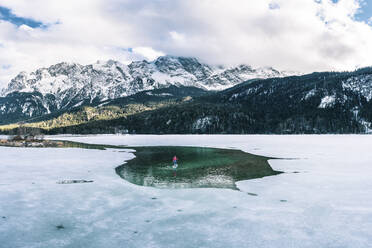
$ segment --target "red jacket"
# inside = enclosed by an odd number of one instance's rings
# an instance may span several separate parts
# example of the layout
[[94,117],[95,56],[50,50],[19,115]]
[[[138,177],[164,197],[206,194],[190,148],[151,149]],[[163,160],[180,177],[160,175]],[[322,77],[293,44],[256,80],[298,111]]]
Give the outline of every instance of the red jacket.
[[175,155],[173,158],[173,162],[178,160],[178,159]]

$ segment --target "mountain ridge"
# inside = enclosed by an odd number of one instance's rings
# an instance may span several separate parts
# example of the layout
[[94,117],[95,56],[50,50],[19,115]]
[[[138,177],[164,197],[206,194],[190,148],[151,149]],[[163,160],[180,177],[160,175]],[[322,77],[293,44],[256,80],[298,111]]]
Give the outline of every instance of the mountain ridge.
[[63,62],[43,68],[38,69],[30,73],[22,72],[10,81],[7,87],[1,91],[0,110],[1,123],[8,123],[46,114],[56,111],[72,109],[81,105],[94,104],[107,100],[111,100],[132,95],[142,91],[164,88],[174,85],[178,86],[195,87],[205,90],[222,90],[252,78],[281,77],[287,75],[272,68],[260,68],[254,69],[247,65],[241,65],[234,67],[211,66],[200,62],[195,58],[170,56],[163,56],[151,62],[145,60],[139,61],[134,61],[127,66],[115,60],[101,61],[87,65]]
[[[119,86],[121,81],[114,81],[115,76],[136,78],[132,83],[133,94],[117,97],[98,97],[88,94],[95,83],[90,82],[77,92],[78,96],[73,101],[57,98],[67,92],[62,89],[49,93],[47,86],[42,92],[30,90],[9,92],[6,97],[0,97],[0,124],[22,122],[29,127],[41,128],[48,133],[111,133],[121,129],[131,133],[267,133],[372,133],[372,67],[363,68],[352,72],[316,72],[304,75],[283,77],[272,77],[268,74],[266,79],[254,78],[238,83],[245,76],[252,75],[252,68],[244,65],[227,69],[220,68],[214,69],[210,66],[199,63],[196,59],[172,57],[163,57],[152,63],[145,61],[134,62],[124,70],[118,70],[116,60],[83,67],[72,64],[58,64],[49,68],[48,74],[57,77],[69,70],[73,70],[79,75],[89,74],[88,78],[95,75]],[[98,73],[103,68],[113,68],[117,74],[111,74],[106,78]],[[215,79],[223,90],[208,90],[208,86],[213,86]],[[42,79],[46,69],[40,69],[39,73],[34,75],[36,81]],[[10,89],[16,89],[23,81],[16,80]],[[206,77],[206,81],[186,81],[192,79]],[[165,79],[159,75],[168,75]],[[166,81],[173,77],[175,81]],[[227,83],[232,87],[225,88]],[[270,71],[277,75],[274,69]]]
[[[145,60],[132,62],[128,65],[123,64],[115,60],[99,61],[93,64],[83,65],[76,63],[61,62],[47,67],[40,68],[30,73],[25,72],[21,72],[9,82],[8,86],[1,90],[1,96],[3,97],[12,92],[30,92],[37,91],[43,94],[55,94],[65,91],[67,87],[74,87],[81,89],[82,83],[84,87],[91,83],[98,87],[98,83],[110,88],[112,83],[126,84],[124,90],[116,92],[111,91],[107,92],[100,92],[106,97],[111,99],[128,95],[133,94],[141,90],[149,90],[164,86],[175,84],[186,86],[192,86],[212,90],[220,90],[231,86],[249,79],[258,78],[279,77],[288,76],[287,72],[281,72],[270,67],[263,67],[254,69],[250,66],[242,64],[230,67],[208,65],[200,62],[196,58],[171,56],[162,56],[153,61],[149,62]],[[144,88],[136,89],[134,83],[137,83]],[[101,77],[99,73],[104,73]]]
[[[211,134],[321,134],[331,133],[336,134],[361,133],[372,133],[372,101],[370,94],[372,87],[372,68],[365,68],[354,72],[326,72],[280,78],[272,78],[261,80],[250,80],[223,91],[211,92],[187,99],[175,98],[171,104],[161,104],[152,108],[147,108],[110,119],[98,119],[82,122],[76,125],[68,125],[68,118],[65,118],[66,123],[57,127],[53,124],[55,120],[50,120],[47,133],[51,134],[64,133],[114,133],[118,130],[125,130],[129,133],[148,134],[186,134],[190,133]],[[141,103],[144,95],[153,96],[169,96],[169,94],[155,93],[150,91],[137,98]],[[106,106],[118,106],[122,109],[126,109],[127,103],[110,103]],[[143,101],[145,107],[150,105],[153,100]],[[46,122],[42,122],[34,127],[39,127]],[[187,92],[180,97],[190,94]],[[83,110],[82,116],[86,115]]]

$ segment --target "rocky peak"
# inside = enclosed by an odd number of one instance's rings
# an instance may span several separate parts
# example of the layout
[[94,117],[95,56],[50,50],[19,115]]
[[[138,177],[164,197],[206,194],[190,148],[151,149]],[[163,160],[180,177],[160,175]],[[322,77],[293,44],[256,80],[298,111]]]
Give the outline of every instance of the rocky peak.
[[13,92],[21,92],[25,93],[38,92],[44,95],[52,95],[55,99],[58,108],[75,105],[81,101],[89,101],[107,99],[114,99],[120,97],[131,95],[144,90],[150,90],[175,85],[192,86],[205,89],[214,90],[224,89],[235,85],[249,79],[256,78],[266,78],[274,76],[280,76],[281,73],[273,69],[262,68],[254,69],[247,65],[242,65],[227,68],[221,67],[215,67],[199,62],[196,58],[169,56],[163,56],[151,62],[145,60],[139,61],[134,61],[127,66],[115,60],[101,61],[88,65],[82,65],[75,63],[68,63],[64,62],[53,65],[47,68],[41,68],[33,72],[29,73],[22,72],[13,79],[12,79],[7,88],[2,91],[2,95],[5,96]]

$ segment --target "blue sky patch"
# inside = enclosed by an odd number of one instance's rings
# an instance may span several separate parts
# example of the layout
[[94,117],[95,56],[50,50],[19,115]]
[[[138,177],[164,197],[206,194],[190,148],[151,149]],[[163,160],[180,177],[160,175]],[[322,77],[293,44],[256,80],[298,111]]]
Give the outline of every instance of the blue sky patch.
[[[370,0],[359,0],[361,8],[360,7],[359,14],[358,12],[355,16],[355,20],[357,21],[361,21],[371,25],[372,27],[372,1]],[[340,1],[338,0],[330,0],[334,3],[338,3]],[[322,0],[313,0],[318,3],[322,2]]]
[[360,21],[364,21],[364,22],[368,23],[370,19],[372,16],[372,2],[370,1],[365,1],[361,3],[361,8],[362,6],[360,13],[359,13],[355,16],[356,20]]
[[48,26],[41,22],[34,20],[30,18],[25,18],[17,16],[12,13],[10,9],[0,6],[0,20],[3,20],[11,23],[18,26],[25,25],[26,25],[33,28],[45,28]]

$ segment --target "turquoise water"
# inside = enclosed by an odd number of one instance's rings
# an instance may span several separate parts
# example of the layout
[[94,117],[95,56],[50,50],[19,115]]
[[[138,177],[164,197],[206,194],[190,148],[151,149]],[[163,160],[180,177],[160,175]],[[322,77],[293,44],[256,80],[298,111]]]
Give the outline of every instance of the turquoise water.
[[[237,189],[236,184],[237,181],[259,178],[266,176],[275,175],[281,173],[272,169],[267,161],[269,158],[250,154],[239,150],[197,147],[156,146],[158,147],[132,147],[135,151],[135,158],[116,168],[117,174],[127,181],[137,185],[161,188],[222,188]],[[177,169],[172,168],[172,159],[175,154],[178,158],[178,165]]]

